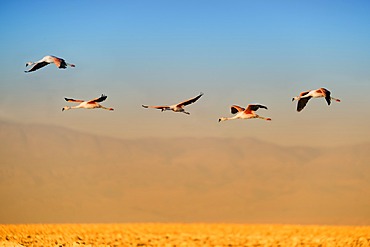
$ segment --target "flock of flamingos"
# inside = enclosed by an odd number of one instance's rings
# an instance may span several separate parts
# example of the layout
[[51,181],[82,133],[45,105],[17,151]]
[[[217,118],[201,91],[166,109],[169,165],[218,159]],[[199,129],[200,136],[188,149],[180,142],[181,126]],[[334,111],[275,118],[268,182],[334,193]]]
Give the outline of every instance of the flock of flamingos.
[[[331,91],[324,88],[321,88],[302,92],[297,96],[292,98],[292,101],[298,100],[297,109],[298,112],[302,111],[311,98],[319,98],[324,97],[328,105],[330,105],[332,100],[339,102],[341,100],[331,97]],[[245,108],[235,105],[231,105],[231,113],[236,115],[232,117],[221,117],[218,121],[223,121],[237,119],[248,119],[257,118],[269,121],[272,119],[270,118],[262,117],[255,113],[260,108],[267,109],[266,106],[258,104],[250,104]],[[29,70],[25,71],[26,73],[35,71],[49,64],[53,63],[60,69],[64,69],[68,67],[75,67],[74,64],[67,63],[64,59],[53,56],[46,56],[36,62],[27,62],[25,67],[32,66]],[[107,96],[103,95],[99,97],[88,101],[65,98],[66,102],[80,103],[75,106],[66,106],[62,108],[62,111],[72,109],[76,109],[80,108],[89,109],[100,108],[112,111],[115,109],[102,106],[100,103],[107,99]],[[173,105],[154,106],[142,105],[145,108],[152,108],[164,111],[170,110],[176,112],[181,112],[187,114],[191,114],[185,110],[184,107],[197,101],[204,93],[200,93],[198,96]]]

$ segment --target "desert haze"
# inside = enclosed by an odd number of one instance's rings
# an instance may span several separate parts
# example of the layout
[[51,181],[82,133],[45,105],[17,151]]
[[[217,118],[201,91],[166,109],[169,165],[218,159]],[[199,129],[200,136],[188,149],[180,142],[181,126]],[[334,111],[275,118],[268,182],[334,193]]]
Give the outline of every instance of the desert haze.
[[59,127],[39,125],[29,125],[0,121],[0,194],[2,202],[0,206],[0,224],[60,223],[74,223],[183,222],[269,224],[311,224],[370,225],[370,144],[329,148],[291,147],[280,146],[251,139],[192,138],[124,140],[86,134]]

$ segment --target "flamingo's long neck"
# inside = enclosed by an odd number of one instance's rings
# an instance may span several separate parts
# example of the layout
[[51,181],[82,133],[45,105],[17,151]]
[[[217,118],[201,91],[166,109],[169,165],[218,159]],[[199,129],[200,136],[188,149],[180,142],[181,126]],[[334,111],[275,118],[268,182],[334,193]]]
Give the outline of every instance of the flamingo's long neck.
[[70,108],[68,105],[68,109],[77,109],[84,108],[83,105],[79,104],[81,105],[74,106],[70,106]]
[[222,117],[218,120],[220,121],[233,120],[239,118],[239,117],[240,116],[236,115],[232,117]]

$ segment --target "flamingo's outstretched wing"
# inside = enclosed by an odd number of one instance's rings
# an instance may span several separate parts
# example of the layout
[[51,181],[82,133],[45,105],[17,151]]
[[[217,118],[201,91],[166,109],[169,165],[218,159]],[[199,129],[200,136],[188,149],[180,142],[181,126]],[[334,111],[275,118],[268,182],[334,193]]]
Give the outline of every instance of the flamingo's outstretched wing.
[[180,107],[188,105],[193,103],[197,101],[203,94],[204,93],[200,93],[199,95],[195,97],[185,101],[181,102],[177,104],[177,107]]
[[102,94],[100,97],[93,99],[87,102],[89,103],[102,102],[107,99],[107,96]]
[[60,58],[54,57],[53,56],[54,65],[55,63],[56,67],[61,68],[66,68],[66,64],[64,60]]
[[260,108],[268,109],[266,106],[258,104],[249,104],[246,109],[245,112],[256,111]]
[[232,105],[231,108],[231,113],[233,114],[237,114],[235,113],[241,112],[245,110],[244,108],[236,105]]
[[324,88],[321,88],[321,90],[324,94],[325,95],[325,99],[328,105],[332,104],[331,103],[331,92],[328,90]]
[[302,111],[307,104],[308,102],[312,97],[311,96],[309,97],[301,98],[298,100],[297,109],[298,112]]
[[310,90],[303,92],[301,92],[299,96],[301,97],[304,96],[310,92]]
[[29,70],[25,71],[27,73],[35,71],[49,64],[49,63],[42,61],[44,62],[39,62],[34,64]]
[[60,69],[66,69],[68,65],[71,67],[75,67],[75,65],[74,64],[70,64],[66,62],[63,58],[60,58],[55,56],[51,56],[55,65]]
[[68,102],[72,102],[79,103],[84,102],[84,100],[79,100],[68,98],[63,98]]

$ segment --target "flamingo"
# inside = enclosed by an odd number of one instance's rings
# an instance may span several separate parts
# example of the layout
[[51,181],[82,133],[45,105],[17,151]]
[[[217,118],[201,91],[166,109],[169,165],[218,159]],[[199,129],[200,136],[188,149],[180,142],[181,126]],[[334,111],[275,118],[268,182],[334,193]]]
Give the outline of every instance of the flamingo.
[[159,109],[163,112],[164,111],[171,110],[175,112],[182,112],[189,115],[190,113],[185,111],[184,107],[197,101],[203,94],[204,93],[200,93],[199,95],[195,97],[185,101],[181,102],[180,103],[168,106],[154,106],[142,105],[142,107],[147,108],[152,108]]
[[249,104],[245,109],[241,107],[236,105],[232,105],[231,108],[231,113],[236,115],[232,117],[223,117],[219,118],[219,122],[228,120],[239,119],[248,119],[257,118],[269,121],[271,121],[271,118],[268,118],[257,115],[255,112],[256,111],[260,108],[268,109],[267,107],[262,105],[256,104]]
[[308,101],[312,98],[319,98],[324,97],[328,105],[332,104],[331,103],[331,100],[335,100],[336,102],[340,102],[340,100],[336,98],[331,97],[331,92],[328,90],[324,88],[318,88],[320,89],[305,91],[306,92],[301,92],[300,95],[292,98],[292,101],[297,100],[298,100],[297,109],[298,112],[302,111],[306,105]]
[[48,56],[50,55],[43,57],[42,59],[36,62],[28,62],[26,63],[26,67],[32,65],[33,65],[29,70],[25,71],[27,73],[38,70],[39,69],[51,63],[53,63],[60,69],[64,69],[68,67],[66,66],[75,67],[75,65],[74,64],[66,63],[64,59],[53,56]]
[[99,98],[96,98],[88,101],[71,99],[70,98],[66,98],[64,99],[68,102],[71,102],[80,103],[79,105],[70,107],[71,106],[66,106],[62,108],[62,111],[72,109],[84,108],[87,109],[101,108],[107,110],[113,111],[115,109],[111,108],[108,108],[101,105],[97,102],[101,102],[103,101],[108,97],[102,94]]

